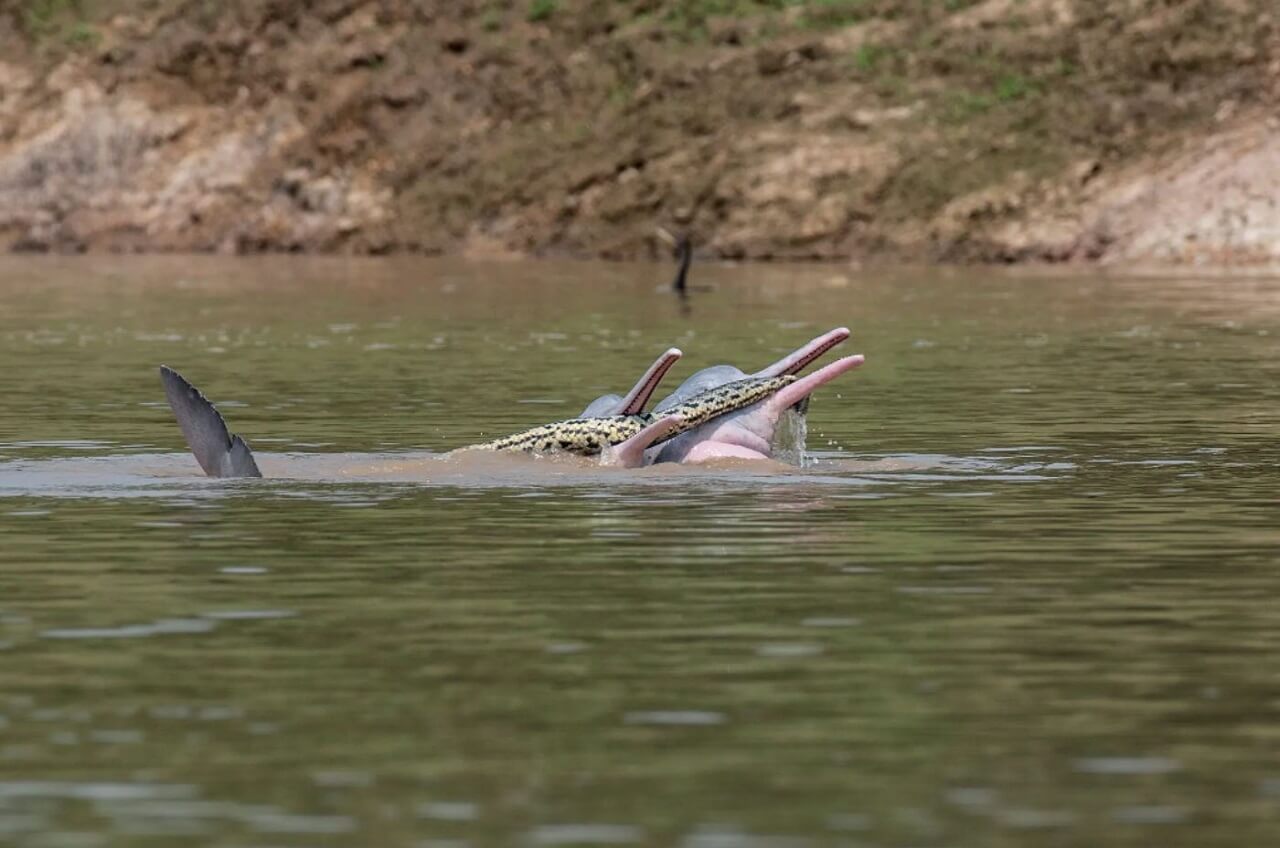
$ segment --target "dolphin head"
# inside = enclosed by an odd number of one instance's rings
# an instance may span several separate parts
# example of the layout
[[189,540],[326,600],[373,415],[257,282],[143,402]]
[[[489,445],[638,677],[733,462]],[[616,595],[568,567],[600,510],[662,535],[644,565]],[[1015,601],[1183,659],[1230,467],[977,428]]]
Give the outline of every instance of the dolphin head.
[[843,358],[782,388],[768,397],[742,409],[718,417],[667,442],[656,456],[657,462],[695,462],[727,457],[761,459],[770,457],[777,428],[782,415],[790,408],[806,399],[821,386],[863,363],[861,354]]
[[[797,374],[817,359],[849,338],[851,332],[845,327],[838,327],[815,338],[751,376],[761,378]],[[729,365],[718,365],[703,369],[690,377],[670,396],[666,398],[655,407],[655,412],[665,412],[696,394],[725,383],[745,377],[737,368]],[[713,433],[721,432],[720,427],[732,424],[729,419],[744,415],[745,410],[715,421],[713,426],[709,425],[681,434],[662,448],[661,453],[651,452],[652,461],[681,461],[695,445]],[[796,403],[781,409],[795,408],[795,413],[791,416],[801,424],[807,410],[810,391],[799,394]],[[782,413],[781,411],[769,421],[770,442]],[[759,422],[754,420],[748,431],[760,430]],[[756,451],[768,457],[769,450],[767,445],[764,450]],[[731,432],[731,427],[722,431],[727,434]]]

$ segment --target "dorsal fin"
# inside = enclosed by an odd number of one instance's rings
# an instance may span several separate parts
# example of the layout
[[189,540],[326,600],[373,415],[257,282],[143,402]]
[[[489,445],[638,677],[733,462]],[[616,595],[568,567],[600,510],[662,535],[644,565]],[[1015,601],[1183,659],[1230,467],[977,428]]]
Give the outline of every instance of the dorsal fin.
[[206,474],[211,477],[263,477],[247,444],[240,436],[230,433],[222,416],[208,399],[186,379],[167,366],[161,366],[159,370],[168,401],[189,448]]

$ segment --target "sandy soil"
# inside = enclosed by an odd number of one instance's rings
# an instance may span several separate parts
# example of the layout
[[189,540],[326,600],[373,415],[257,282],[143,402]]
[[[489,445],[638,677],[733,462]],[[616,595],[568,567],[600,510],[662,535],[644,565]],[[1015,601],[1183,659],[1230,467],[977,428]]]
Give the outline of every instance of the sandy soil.
[[973,0],[912,4],[874,0],[787,4],[761,0],[611,3],[595,0],[521,3],[498,0],[250,0],[213,4],[198,0],[23,0],[0,14],[0,245],[16,250],[422,252],[633,257],[665,252],[655,228],[690,231],[703,254],[754,259],[1280,263],[1280,132],[1280,14],[1269,0]]

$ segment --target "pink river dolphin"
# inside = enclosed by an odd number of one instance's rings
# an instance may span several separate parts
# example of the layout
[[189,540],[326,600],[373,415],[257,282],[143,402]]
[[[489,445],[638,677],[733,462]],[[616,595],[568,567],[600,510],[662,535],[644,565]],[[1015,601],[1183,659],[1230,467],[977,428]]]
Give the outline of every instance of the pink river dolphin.
[[[750,376],[731,366],[714,366],[695,373],[651,413],[642,412],[665,374],[683,354],[673,347],[660,355],[626,396],[599,397],[577,418],[545,425],[488,444],[471,446],[470,450],[542,450],[552,446],[587,455],[599,455],[606,464],[632,468],[654,462],[702,462],[719,458],[769,459],[780,419],[789,408],[804,408],[813,391],[864,362],[861,355],[842,358],[802,378],[797,373],[849,336],[849,330],[838,327]],[[205,473],[212,477],[262,477],[248,444],[239,436],[231,434],[218,410],[188,380],[164,365],[160,371],[167,398],[192,453]]]

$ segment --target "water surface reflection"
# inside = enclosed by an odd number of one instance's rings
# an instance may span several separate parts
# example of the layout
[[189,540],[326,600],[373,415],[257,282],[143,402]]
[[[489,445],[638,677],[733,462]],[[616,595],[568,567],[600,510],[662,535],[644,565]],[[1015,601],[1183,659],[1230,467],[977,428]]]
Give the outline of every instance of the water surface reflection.
[[[681,307],[653,290],[662,267],[402,261],[24,260],[0,260],[0,349],[5,410],[0,417],[0,841],[17,845],[384,845],[1204,845],[1272,842],[1280,778],[1273,747],[1280,618],[1276,606],[1279,284],[1267,279],[1173,279],[896,272],[867,277],[829,268],[705,268],[716,289]],[[671,343],[686,349],[673,381],[714,360],[755,368],[836,323],[848,323],[869,364],[814,398],[806,468],[654,468],[631,474],[575,462],[452,463],[437,456],[460,443],[575,413],[588,398],[623,386]],[[153,367],[162,361],[189,372],[253,442],[272,481],[199,479],[165,408]]]

